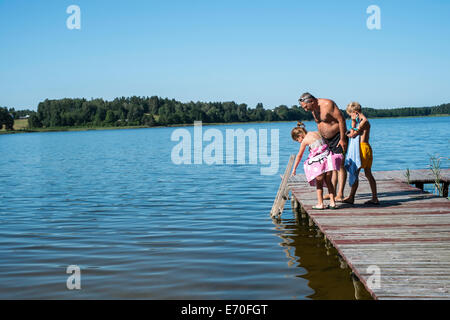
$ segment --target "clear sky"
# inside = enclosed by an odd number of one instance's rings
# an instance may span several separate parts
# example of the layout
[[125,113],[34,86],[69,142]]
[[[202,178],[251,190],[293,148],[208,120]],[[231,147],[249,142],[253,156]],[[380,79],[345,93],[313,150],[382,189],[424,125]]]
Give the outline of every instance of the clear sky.
[[[138,1],[56,0],[50,1],[0,0],[0,106],[36,109],[40,100],[69,97],[102,98],[109,100],[119,96],[162,96],[184,101],[236,101],[253,107],[260,101],[269,109],[281,104],[294,105],[302,92],[309,91],[318,97],[334,99],[342,109],[350,101],[355,100],[368,107],[430,106],[450,102],[450,0],[419,1],[405,0],[304,1],[228,0]],[[67,7],[74,4],[81,8],[81,30],[70,30],[66,27]],[[365,24],[369,16],[365,11],[370,4],[381,8],[381,30],[369,30]]]

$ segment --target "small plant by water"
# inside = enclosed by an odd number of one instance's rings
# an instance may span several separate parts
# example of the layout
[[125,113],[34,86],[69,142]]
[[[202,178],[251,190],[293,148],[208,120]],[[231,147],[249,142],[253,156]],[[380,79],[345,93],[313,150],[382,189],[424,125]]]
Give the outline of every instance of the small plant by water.
[[430,169],[432,173],[434,178],[434,182],[435,190],[439,196],[443,196],[443,187],[441,175],[441,161],[447,158],[436,156],[438,155],[434,155],[430,157]]
[[407,183],[410,184],[411,184],[410,179],[410,171],[408,167],[406,170],[405,176],[407,180]]

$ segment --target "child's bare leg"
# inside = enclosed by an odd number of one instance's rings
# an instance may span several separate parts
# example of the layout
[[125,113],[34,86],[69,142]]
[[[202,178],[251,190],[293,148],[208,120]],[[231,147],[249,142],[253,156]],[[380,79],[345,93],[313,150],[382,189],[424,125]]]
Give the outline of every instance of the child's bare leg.
[[352,186],[351,191],[348,197],[344,198],[343,202],[351,204],[355,203],[354,202],[354,200],[357,189],[359,185],[359,179],[357,179]]
[[[333,186],[333,191],[334,189],[333,195],[336,196],[336,191],[338,180],[338,171],[332,171],[331,181]],[[324,196],[324,199],[330,199],[330,194],[328,194]]]
[[320,175],[321,176],[316,177],[316,189],[318,201],[316,207],[321,208],[325,207],[324,206],[323,201],[323,178],[324,174]]
[[364,169],[365,173],[365,175],[367,178],[369,182],[372,193],[372,202],[377,203],[378,203],[377,190],[376,182],[371,172],[371,169]]
[[335,202],[335,196],[334,198],[335,191],[334,187],[332,183],[332,172],[328,172],[325,174],[325,178],[326,186],[327,186],[330,198],[330,205],[334,207],[336,205]]
[[[359,179],[357,176],[357,178],[353,185],[352,186],[351,191],[348,197],[346,197],[343,201],[343,202],[352,204],[354,203],[354,199],[359,185]],[[358,177],[359,176],[360,168],[357,172]]]

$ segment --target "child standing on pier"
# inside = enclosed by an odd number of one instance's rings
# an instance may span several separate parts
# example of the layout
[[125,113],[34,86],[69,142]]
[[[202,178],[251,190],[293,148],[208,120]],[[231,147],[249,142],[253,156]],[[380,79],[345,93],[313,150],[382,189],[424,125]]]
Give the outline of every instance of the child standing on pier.
[[360,135],[360,148],[361,168],[358,169],[356,173],[356,180],[352,186],[350,194],[343,202],[353,204],[356,192],[359,184],[358,177],[360,170],[364,168],[365,175],[369,182],[372,193],[372,199],[364,203],[367,204],[378,205],[379,201],[377,195],[377,191],[376,182],[371,172],[371,170],[373,159],[372,149],[369,143],[370,129],[370,123],[361,110],[361,105],[357,102],[351,102],[347,107],[346,111],[352,120],[352,128],[348,136],[350,139]]
[[[296,170],[307,146],[309,147],[309,155],[307,159],[304,163],[304,169],[306,177],[311,186],[316,185],[318,202],[312,209],[320,210],[329,209],[336,209],[336,205],[334,197],[335,191],[331,181],[332,171],[339,170],[343,159],[342,154],[335,154],[329,150],[327,145],[318,132],[307,132],[305,126],[302,122],[298,122],[297,127],[292,130],[291,135],[293,140],[299,142],[301,145],[294,164],[292,175],[296,175]],[[323,183],[324,179],[330,195],[330,206],[325,206],[323,202]]]

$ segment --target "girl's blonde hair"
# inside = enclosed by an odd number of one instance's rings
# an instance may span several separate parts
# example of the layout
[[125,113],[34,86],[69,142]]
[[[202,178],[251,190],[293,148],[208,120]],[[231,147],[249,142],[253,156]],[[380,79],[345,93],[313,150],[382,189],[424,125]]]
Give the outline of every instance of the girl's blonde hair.
[[295,141],[301,136],[305,136],[307,133],[307,131],[304,124],[298,120],[297,127],[293,128],[291,132],[292,139]]
[[357,102],[352,102],[348,104],[346,110],[347,113],[357,112],[360,113],[361,111],[361,105]]

